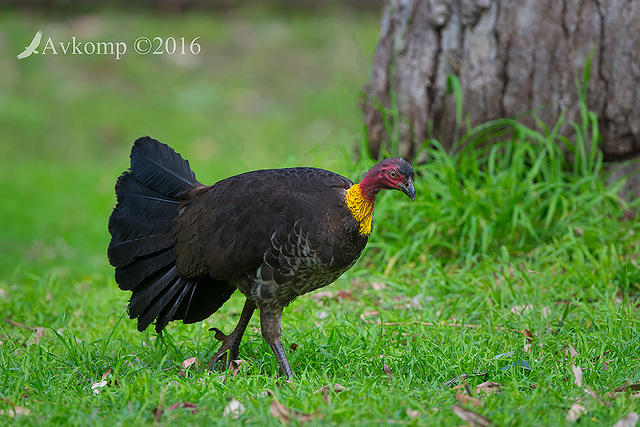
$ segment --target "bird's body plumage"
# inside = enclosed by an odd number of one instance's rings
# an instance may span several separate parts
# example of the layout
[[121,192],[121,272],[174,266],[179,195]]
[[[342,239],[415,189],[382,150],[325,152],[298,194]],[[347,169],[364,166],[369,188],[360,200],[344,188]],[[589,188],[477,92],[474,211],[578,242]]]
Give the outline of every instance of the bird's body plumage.
[[[284,373],[292,375],[281,344],[280,317],[283,308],[297,297],[333,282],[356,262],[367,242],[371,228],[371,216],[376,192],[385,188],[398,188],[413,197],[413,172],[406,160],[394,159],[379,164],[370,171],[359,185],[340,175],[323,169],[309,168],[272,169],[249,172],[224,179],[208,187],[198,182],[187,161],[168,146],[148,137],[136,140],[131,153],[131,169],[120,176],[116,184],[117,204],[109,220],[109,230],[112,236],[108,252],[110,262],[116,269],[116,279],[121,289],[133,291],[129,306],[130,318],[138,318],[138,329],[142,331],[155,320],[158,333],[172,320],[182,319],[185,324],[203,320],[215,312],[238,290],[247,298],[239,325],[229,337],[218,331],[223,344],[217,355],[227,350],[237,357],[239,342],[255,308],[260,309],[262,333],[271,346]],[[409,171],[403,181],[396,180],[396,171]]]
[[367,237],[358,234],[358,224],[350,214],[345,204],[345,193],[353,184],[350,180],[332,172],[313,168],[291,168],[253,171],[225,179],[207,188],[198,188],[185,194],[175,224],[176,249],[178,273],[185,277],[208,275],[218,281],[225,281],[255,301],[258,308],[265,310],[284,307],[298,296],[331,283],[353,264],[366,245]]

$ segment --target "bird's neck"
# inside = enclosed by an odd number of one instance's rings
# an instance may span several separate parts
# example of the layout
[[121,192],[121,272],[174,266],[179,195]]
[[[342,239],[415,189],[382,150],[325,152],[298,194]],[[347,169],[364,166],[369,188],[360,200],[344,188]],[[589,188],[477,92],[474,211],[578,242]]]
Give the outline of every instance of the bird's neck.
[[355,184],[348,189],[346,193],[346,202],[347,206],[354,218],[359,224],[359,235],[368,235],[371,233],[372,225],[372,218],[374,202],[373,197],[370,198],[365,196],[366,193],[361,186],[362,182],[361,184]]

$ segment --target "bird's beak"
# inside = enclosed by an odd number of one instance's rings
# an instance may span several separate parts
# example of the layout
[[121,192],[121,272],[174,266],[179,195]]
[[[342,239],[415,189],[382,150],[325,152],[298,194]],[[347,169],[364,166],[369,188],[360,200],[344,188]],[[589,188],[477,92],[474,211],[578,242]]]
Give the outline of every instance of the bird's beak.
[[409,178],[406,185],[401,185],[401,190],[409,197],[414,201],[415,199],[415,190],[413,180]]

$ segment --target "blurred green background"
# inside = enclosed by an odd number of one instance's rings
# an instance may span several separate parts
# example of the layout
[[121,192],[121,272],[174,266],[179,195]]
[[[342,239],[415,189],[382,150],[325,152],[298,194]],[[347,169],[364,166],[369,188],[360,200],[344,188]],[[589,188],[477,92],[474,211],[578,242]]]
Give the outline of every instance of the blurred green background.
[[[249,7],[220,10],[201,10],[177,14],[141,9],[112,9],[83,12],[1,10],[0,16],[0,178],[3,184],[0,188],[0,278],[53,269],[59,274],[83,275],[107,268],[105,252],[108,241],[107,219],[115,200],[113,189],[116,177],[128,167],[128,155],[133,139],[146,134],[169,144],[189,160],[199,180],[207,184],[250,169],[304,165],[323,167],[345,173],[355,140],[361,136],[362,122],[358,106],[360,88],[367,80],[379,30],[379,10],[331,7],[317,9]],[[42,49],[48,36],[54,41],[125,41],[129,50],[119,61],[108,55],[35,55],[18,61],[15,56],[27,46],[38,29],[43,31]],[[133,52],[133,42],[138,36],[198,39],[202,51],[197,55],[140,55]]]

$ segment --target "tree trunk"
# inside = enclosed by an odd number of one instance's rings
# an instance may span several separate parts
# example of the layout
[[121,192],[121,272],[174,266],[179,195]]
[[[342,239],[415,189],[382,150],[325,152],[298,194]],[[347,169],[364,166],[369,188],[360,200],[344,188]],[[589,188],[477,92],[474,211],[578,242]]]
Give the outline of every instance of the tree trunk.
[[[588,108],[598,114],[605,161],[625,160],[640,156],[640,0],[390,0],[385,8],[377,50],[363,108],[371,152],[376,157],[382,145],[389,143],[380,107],[397,108],[401,155],[413,159],[421,142],[434,136],[446,147],[450,147],[455,134],[456,105],[453,96],[446,96],[447,75],[457,75],[461,83],[464,113],[471,126],[499,117],[515,117],[533,125],[532,113],[552,126],[564,110],[566,116],[563,134],[571,134],[570,121],[580,121],[577,86],[589,57],[592,53],[587,99]],[[636,182],[635,194],[640,197],[640,183]]]

